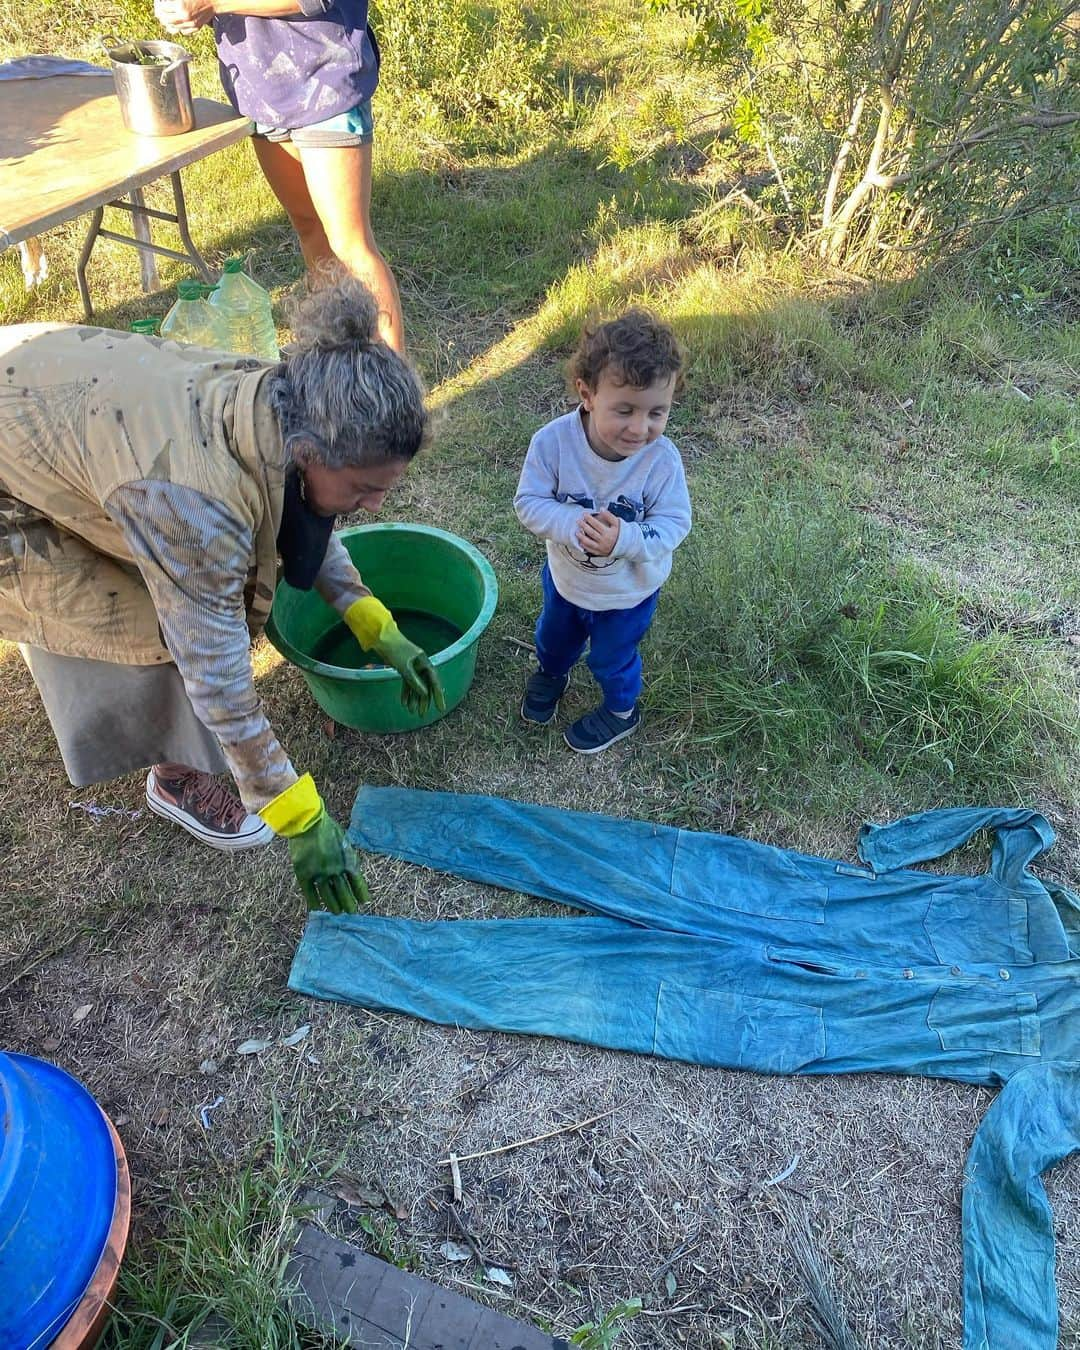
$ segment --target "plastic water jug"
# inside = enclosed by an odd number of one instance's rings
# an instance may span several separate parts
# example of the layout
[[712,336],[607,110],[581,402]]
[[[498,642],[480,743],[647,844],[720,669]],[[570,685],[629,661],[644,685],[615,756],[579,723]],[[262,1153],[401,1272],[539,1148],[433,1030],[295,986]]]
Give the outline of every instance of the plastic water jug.
[[161,322],[160,337],[184,343],[224,351],[231,351],[231,337],[219,312],[206,301],[205,294],[210,288],[196,280],[185,280],[178,283],[177,289],[178,299]]
[[276,330],[272,314],[271,298],[267,291],[244,272],[244,258],[236,257],[226,261],[221,279],[210,300],[212,306],[223,319],[229,334],[229,349],[235,352],[254,355],[267,360],[276,361],[280,359]]

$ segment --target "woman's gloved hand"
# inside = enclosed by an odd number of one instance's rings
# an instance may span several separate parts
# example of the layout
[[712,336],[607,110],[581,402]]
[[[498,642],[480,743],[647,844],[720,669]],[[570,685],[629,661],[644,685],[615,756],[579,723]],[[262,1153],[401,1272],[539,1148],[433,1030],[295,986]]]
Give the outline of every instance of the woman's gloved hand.
[[370,904],[370,898],[356,852],[339,824],[327,813],[310,774],[306,774],[257,813],[276,833],[286,838],[295,874],[309,910],[324,909],[336,914],[357,912],[360,904]]
[[344,613],[345,622],[364,649],[373,652],[400,675],[403,685],[401,702],[410,712],[419,717],[425,716],[432,701],[440,712],[445,712],[445,696],[438,676],[427,654],[402,634],[389,610],[374,596],[366,596],[354,602]]

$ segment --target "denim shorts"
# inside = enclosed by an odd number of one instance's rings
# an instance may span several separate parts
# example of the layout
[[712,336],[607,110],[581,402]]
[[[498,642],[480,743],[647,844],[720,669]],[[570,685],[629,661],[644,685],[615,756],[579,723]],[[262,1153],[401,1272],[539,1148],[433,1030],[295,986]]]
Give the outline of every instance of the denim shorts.
[[255,134],[275,143],[289,141],[301,148],[332,148],[351,147],[370,144],[373,138],[373,120],[370,97],[362,101],[353,108],[323,121],[293,129],[277,127],[256,123]]

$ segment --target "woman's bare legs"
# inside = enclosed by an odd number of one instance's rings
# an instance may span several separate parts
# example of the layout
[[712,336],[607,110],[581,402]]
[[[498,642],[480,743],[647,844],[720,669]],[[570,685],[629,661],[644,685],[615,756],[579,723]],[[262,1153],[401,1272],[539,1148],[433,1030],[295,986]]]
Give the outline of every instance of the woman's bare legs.
[[330,148],[300,146],[300,157],[309,194],[334,256],[372,291],[378,305],[380,336],[398,353],[404,353],[404,337],[399,293],[396,281],[375,240],[370,219],[372,147],[368,144],[354,147]]
[[312,202],[297,149],[289,142],[271,142],[262,137],[254,137],[253,142],[257,159],[272,190],[289,217],[298,238],[307,269],[313,274],[332,261],[333,255],[317,212]]
[[288,215],[297,234],[308,271],[313,277],[335,260],[369,286],[379,307],[379,335],[397,352],[404,353],[404,336],[400,300],[396,280],[376,244],[370,221],[371,171],[371,146],[299,148],[288,142],[271,142],[258,136],[254,141],[257,157],[269,184]]

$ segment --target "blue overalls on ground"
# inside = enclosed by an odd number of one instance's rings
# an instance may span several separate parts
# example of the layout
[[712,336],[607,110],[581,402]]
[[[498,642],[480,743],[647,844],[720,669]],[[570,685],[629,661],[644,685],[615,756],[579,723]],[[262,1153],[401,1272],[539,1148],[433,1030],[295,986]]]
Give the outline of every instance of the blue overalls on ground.
[[[1080,898],[1063,887],[1046,887],[1029,867],[1055,840],[1047,820],[1031,810],[970,808],[927,812],[861,831],[857,866],[725,836],[459,794],[363,788],[356,799],[350,834],[360,848],[567,904],[605,917],[422,922],[373,916],[312,915],[292,968],[289,987],[314,996],[401,1011],[448,1025],[545,1035],[716,1066],[785,1074],[878,1071],[934,1076],[1005,1087],[984,1118],[971,1148],[964,1196],[965,1350],[1053,1350],[1058,1340],[1052,1219],[1039,1175],[1080,1146]],[[983,828],[995,833],[990,869],[977,877],[913,871],[913,864],[945,855]]]

